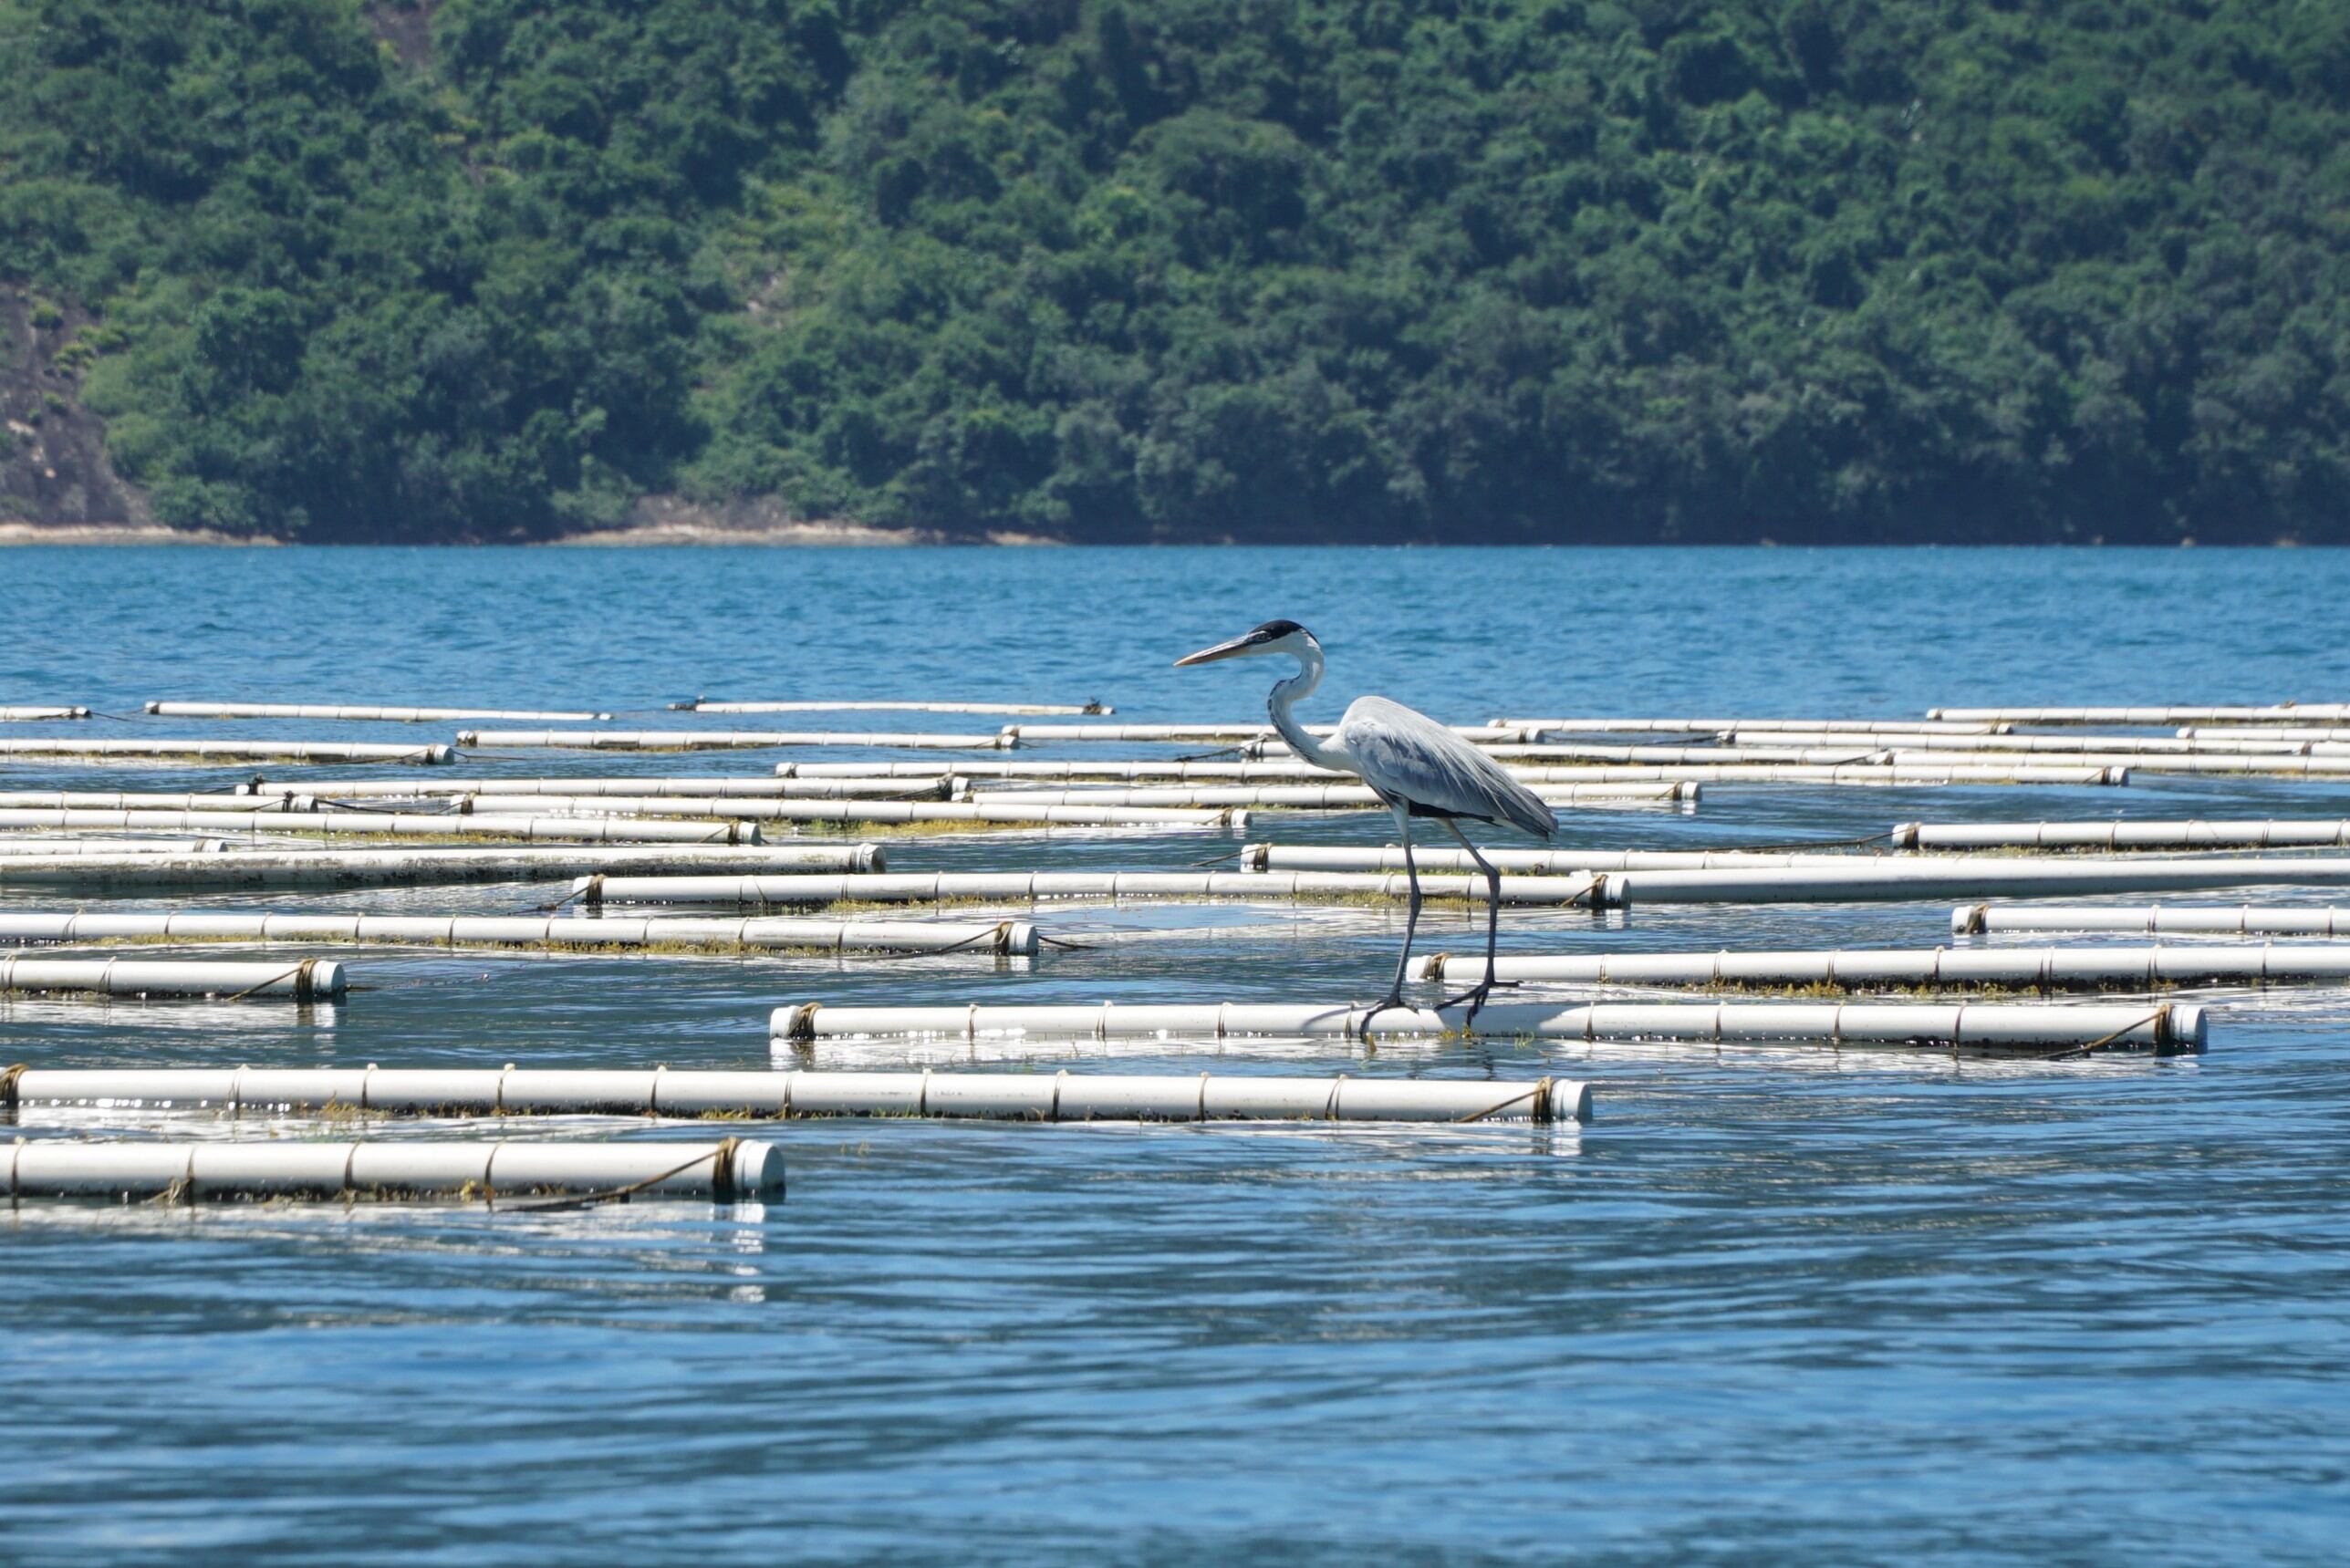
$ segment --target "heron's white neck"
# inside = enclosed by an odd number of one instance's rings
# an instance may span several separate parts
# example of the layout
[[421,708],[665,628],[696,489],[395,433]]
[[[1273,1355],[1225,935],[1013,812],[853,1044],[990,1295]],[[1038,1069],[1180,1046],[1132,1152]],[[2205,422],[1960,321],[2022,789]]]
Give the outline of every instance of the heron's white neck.
[[1290,650],[1300,665],[1299,672],[1274,684],[1268,697],[1268,711],[1272,722],[1295,753],[1319,768],[1353,774],[1340,748],[1329,747],[1310,734],[1294,715],[1294,705],[1313,692],[1322,679],[1326,664],[1318,646],[1307,640],[1302,648]]

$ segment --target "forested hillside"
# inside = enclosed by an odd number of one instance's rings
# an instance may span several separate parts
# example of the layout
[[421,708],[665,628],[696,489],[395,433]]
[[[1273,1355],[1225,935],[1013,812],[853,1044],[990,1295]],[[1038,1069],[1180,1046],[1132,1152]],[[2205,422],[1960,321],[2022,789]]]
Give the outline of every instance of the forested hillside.
[[795,516],[1097,540],[2350,540],[2350,5],[2305,0],[1499,0],[1447,6],[1408,0],[0,0],[0,517],[51,505],[26,486],[100,420],[110,465],[167,523],[318,539],[533,537],[624,524],[645,495],[770,503]]

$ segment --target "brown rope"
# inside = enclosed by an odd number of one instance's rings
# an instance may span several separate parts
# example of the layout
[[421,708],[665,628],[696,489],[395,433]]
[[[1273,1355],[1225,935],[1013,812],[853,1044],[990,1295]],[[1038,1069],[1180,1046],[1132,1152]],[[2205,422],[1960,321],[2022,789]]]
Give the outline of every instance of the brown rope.
[[291,978],[296,981],[295,996],[298,1002],[309,1002],[315,1000],[314,975],[318,960],[314,958],[302,961],[294,968],[280,974],[268,977],[245,989],[224,999],[231,1002],[241,1002],[282,981]]
[[18,1063],[0,1070],[0,1109],[13,1110],[19,1104],[19,1086],[21,1078],[28,1070],[28,1064]]
[[1551,1121],[1549,1096],[1555,1079],[1546,1075],[1539,1080],[1529,1089],[1486,1109],[1453,1118],[1454,1124],[1459,1125],[1485,1119],[1531,1098],[1535,1102],[1531,1113],[1534,1120]]
[[2157,1025],[2155,1044],[2159,1045],[2174,1005],[2167,1002],[2158,1006],[2155,1012],[2143,1018],[2136,1020],[2096,1040],[2051,1054],[2041,1059],[2051,1061],[2069,1060],[2090,1055],[2099,1049],[2119,1040],[2139,1027],[2151,1023]]
[[576,899],[588,898],[592,903],[600,903],[602,888],[606,880],[606,873],[596,873],[588,877],[581,887],[552,904],[535,906],[536,911],[550,913],[560,909]]
[[714,1148],[671,1169],[621,1188],[538,1202],[507,1206],[508,1212],[553,1212],[578,1210],[614,1202],[624,1202],[636,1195],[694,1168],[706,1161],[713,1161],[712,1201],[731,1204],[736,1198],[733,1168],[733,1155],[743,1140],[732,1136],[721,1141]]

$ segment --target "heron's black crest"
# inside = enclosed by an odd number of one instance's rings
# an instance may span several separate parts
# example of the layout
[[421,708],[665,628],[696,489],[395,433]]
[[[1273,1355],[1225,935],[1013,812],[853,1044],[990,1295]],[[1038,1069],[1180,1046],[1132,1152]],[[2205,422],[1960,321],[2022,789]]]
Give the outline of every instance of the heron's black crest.
[[1253,643],[1273,641],[1295,632],[1304,632],[1305,628],[1297,622],[1285,618],[1268,621],[1253,629],[1248,635],[1247,640]]

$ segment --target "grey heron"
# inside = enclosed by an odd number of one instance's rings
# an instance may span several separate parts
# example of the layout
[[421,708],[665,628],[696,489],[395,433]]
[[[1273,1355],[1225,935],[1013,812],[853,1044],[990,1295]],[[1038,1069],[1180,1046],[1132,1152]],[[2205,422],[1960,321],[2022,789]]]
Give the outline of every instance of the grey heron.
[[1271,722],[1295,753],[1318,767],[1355,776],[1370,788],[1395,817],[1408,872],[1409,895],[1404,948],[1389,992],[1371,1011],[1401,1006],[1401,992],[1422,902],[1409,825],[1415,816],[1437,819],[1459,839],[1487,880],[1489,898],[1486,966],[1479,983],[1439,1006],[1468,1005],[1471,1017],[1491,993],[1501,897],[1500,874],[1459,826],[1463,818],[1514,826],[1547,841],[1558,826],[1552,810],[1491,758],[1434,720],[1378,695],[1360,696],[1348,706],[1329,742],[1315,739],[1295,718],[1294,706],[1315,690],[1326,670],[1323,650],[1310,631],[1293,620],[1275,618],[1233,639],[1200,650],[1175,661],[1177,668],[1236,658],[1285,655],[1297,660],[1298,672],[1274,684],[1267,700]]

